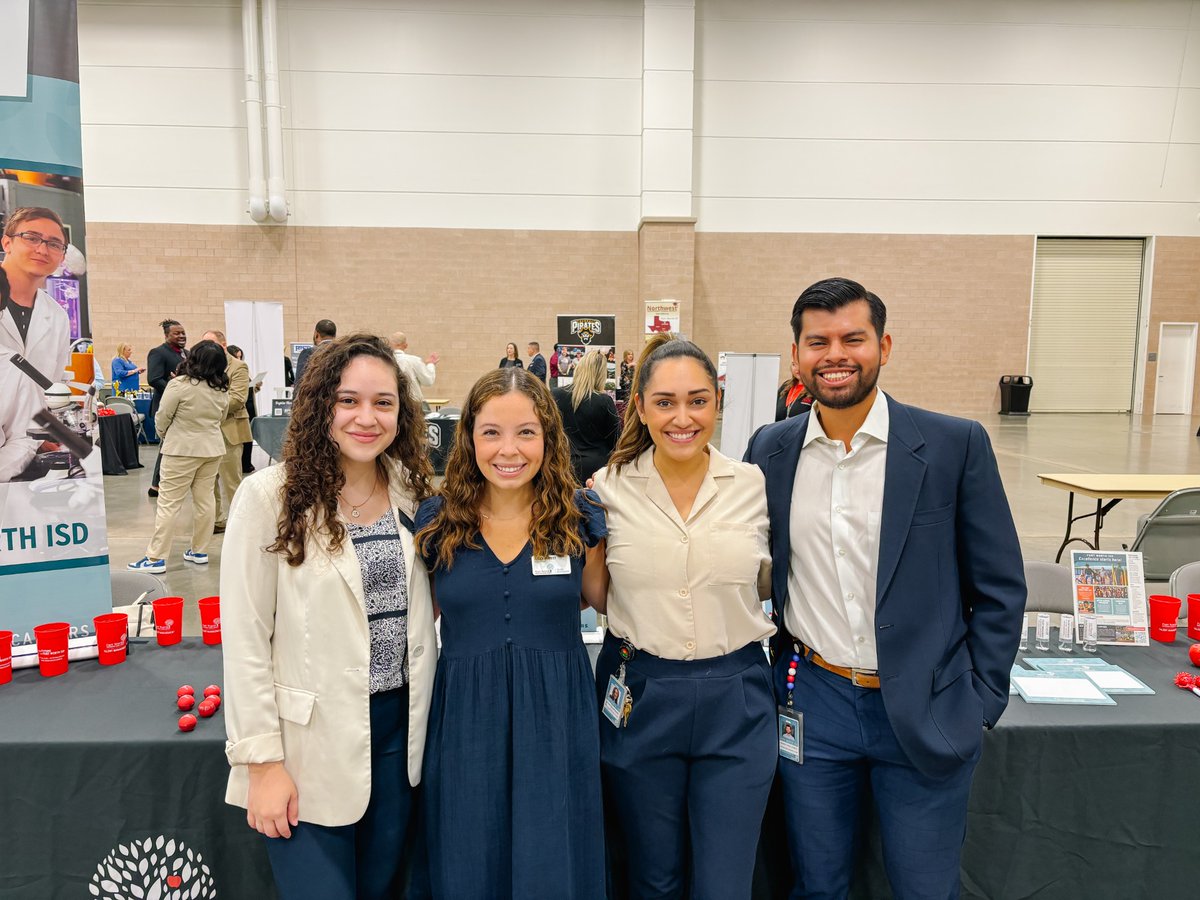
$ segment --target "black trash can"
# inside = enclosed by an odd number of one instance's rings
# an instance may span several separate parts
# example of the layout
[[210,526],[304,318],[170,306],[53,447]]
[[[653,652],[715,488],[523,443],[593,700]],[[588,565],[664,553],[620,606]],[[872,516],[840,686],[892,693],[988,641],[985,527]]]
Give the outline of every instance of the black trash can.
[[1025,375],[1005,375],[1000,378],[1000,396],[1001,402],[1000,415],[1011,416],[1029,416],[1029,400],[1033,384],[1032,377]]
[[455,430],[461,416],[458,410],[430,414],[426,416],[427,440],[429,457],[436,475],[444,475],[447,460],[454,443]]

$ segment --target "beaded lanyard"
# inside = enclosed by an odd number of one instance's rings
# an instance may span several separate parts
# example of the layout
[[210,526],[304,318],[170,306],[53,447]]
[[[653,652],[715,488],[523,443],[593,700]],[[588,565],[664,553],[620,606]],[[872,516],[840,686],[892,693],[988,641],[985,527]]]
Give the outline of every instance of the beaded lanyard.
[[799,644],[793,641],[793,653],[788,666],[787,679],[787,694],[786,707],[792,710],[796,674],[801,657]]

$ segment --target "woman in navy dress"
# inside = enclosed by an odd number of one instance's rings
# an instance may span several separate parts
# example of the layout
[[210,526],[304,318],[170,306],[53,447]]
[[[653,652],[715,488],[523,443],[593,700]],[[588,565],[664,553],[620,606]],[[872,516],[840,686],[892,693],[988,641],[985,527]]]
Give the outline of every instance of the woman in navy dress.
[[553,898],[557,900],[601,900],[606,895],[597,713],[593,677],[578,623],[581,599],[602,604],[607,585],[604,562],[604,510],[574,486],[568,444],[557,409],[545,384],[517,367],[485,374],[468,394],[440,496],[424,503],[418,512],[418,543],[430,569],[443,639],[426,747],[426,808],[431,887],[436,898]]

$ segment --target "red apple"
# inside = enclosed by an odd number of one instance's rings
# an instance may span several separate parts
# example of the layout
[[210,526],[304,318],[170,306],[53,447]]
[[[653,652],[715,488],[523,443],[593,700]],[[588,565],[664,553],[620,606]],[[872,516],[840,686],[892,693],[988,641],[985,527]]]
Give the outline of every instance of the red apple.
[[221,688],[214,684],[206,687],[203,693],[205,697],[216,695],[219,696],[221,693]]
[[195,716],[189,713],[180,717],[178,724],[178,726],[181,731],[188,732],[193,731],[196,726],[198,720]]
[[216,705],[209,700],[206,699],[199,704],[198,711],[200,716],[206,718],[210,717],[216,712]]
[[177,707],[181,710],[191,710],[195,704],[195,697],[191,694],[186,694],[178,697],[177,702]]
[[185,684],[180,687],[177,691],[177,697],[181,697],[185,695],[190,694],[194,695],[195,691],[194,687],[190,685]]
[[1194,643],[1189,649],[1189,658],[1191,663],[1195,666],[1200,667],[1200,643]]

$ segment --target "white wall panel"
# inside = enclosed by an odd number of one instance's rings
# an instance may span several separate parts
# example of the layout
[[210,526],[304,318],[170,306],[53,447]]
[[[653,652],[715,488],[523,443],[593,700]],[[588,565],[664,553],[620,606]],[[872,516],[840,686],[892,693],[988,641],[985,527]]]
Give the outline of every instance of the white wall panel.
[[90,218],[90,191],[93,186],[245,189],[248,176],[244,128],[145,127],[134,126],[86,125],[83,129],[84,171],[87,185]]
[[325,72],[297,71],[289,75],[291,126],[300,129],[426,131],[516,133],[603,134],[636,135],[640,129],[640,81],[636,78],[615,79],[402,75],[355,72]]
[[644,121],[658,127],[690,130],[693,126],[693,89],[694,75],[691,70],[681,71],[647,70],[643,76],[643,87]]
[[81,119],[84,124],[190,125],[198,126],[245,127],[244,92],[244,75],[242,70],[205,68],[147,68],[122,66],[80,67]]
[[213,68],[242,69],[241,3],[224,6],[189,3],[135,4],[93,4],[85,1],[78,4],[79,52],[81,66],[116,66]]
[[297,69],[332,71],[360,71],[422,74],[537,75],[556,77],[641,77],[641,17],[486,15],[462,15],[404,11],[366,10],[334,6],[324,9],[299,8],[290,10],[289,65]]
[[647,128],[643,135],[642,182],[648,190],[671,192],[684,192],[690,190],[692,183],[692,131],[673,131]]
[[[1072,85],[956,85],[792,83],[725,81],[704,81],[697,84],[698,129],[707,136],[850,139],[1048,141],[1167,141],[1177,89]],[[1180,116],[1194,111],[1200,119],[1200,99],[1185,96],[1180,103]],[[1176,140],[1181,140],[1180,121],[1177,117]]]

